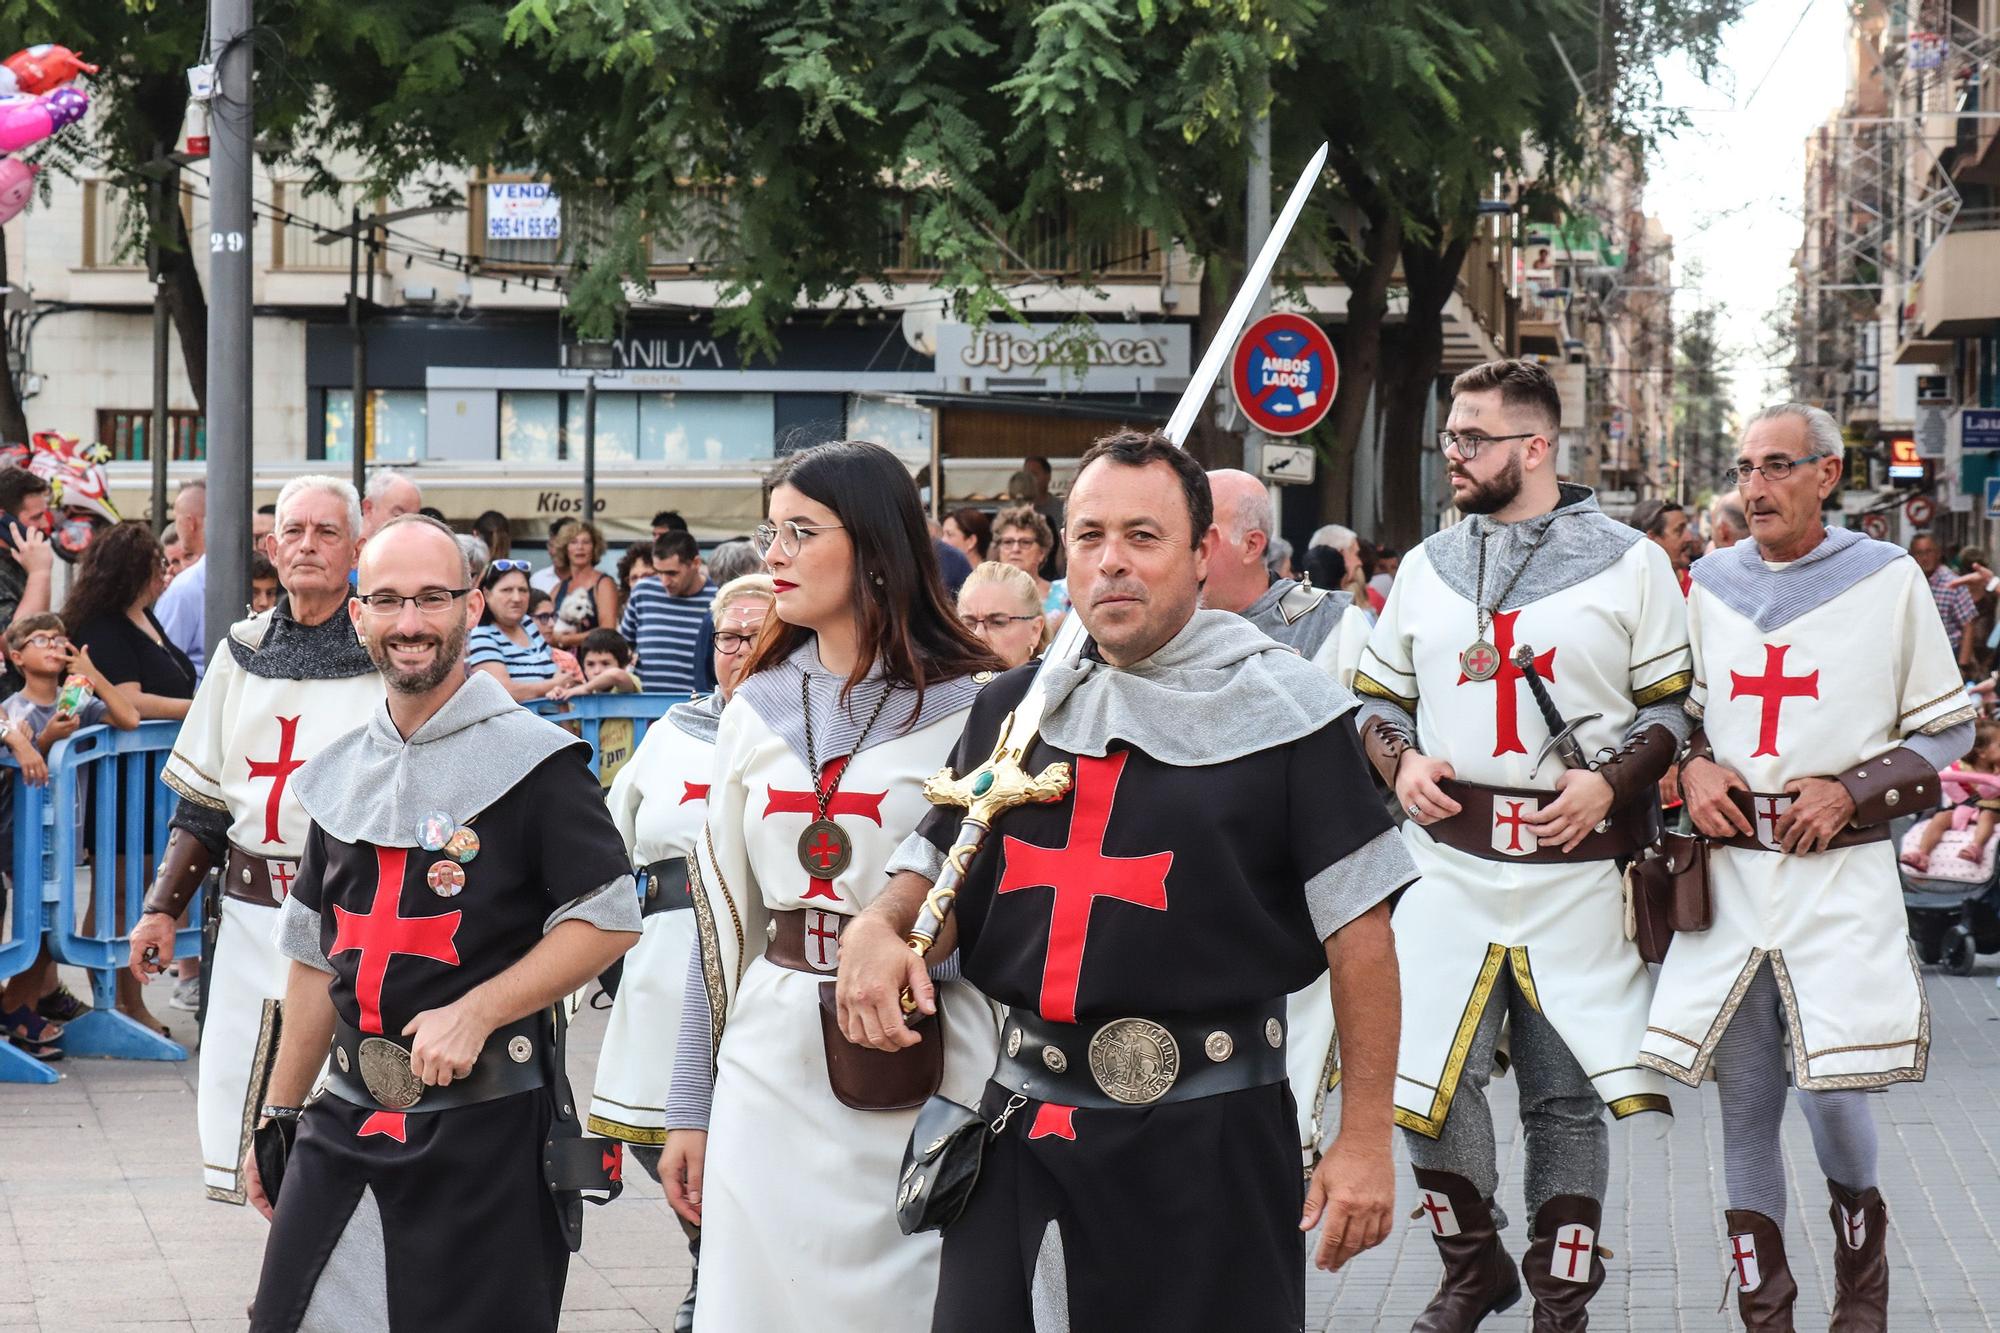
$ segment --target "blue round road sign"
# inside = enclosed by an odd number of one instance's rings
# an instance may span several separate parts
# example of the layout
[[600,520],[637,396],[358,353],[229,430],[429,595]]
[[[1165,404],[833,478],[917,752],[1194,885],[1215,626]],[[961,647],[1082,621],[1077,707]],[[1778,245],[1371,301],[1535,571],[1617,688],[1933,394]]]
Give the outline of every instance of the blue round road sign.
[[1286,436],[1304,433],[1322,420],[1334,401],[1338,383],[1338,366],[1334,349],[1324,331],[1314,322],[1294,313],[1269,314],[1249,325],[1240,339],[1232,362],[1231,384],[1237,403],[1252,424],[1267,435]]

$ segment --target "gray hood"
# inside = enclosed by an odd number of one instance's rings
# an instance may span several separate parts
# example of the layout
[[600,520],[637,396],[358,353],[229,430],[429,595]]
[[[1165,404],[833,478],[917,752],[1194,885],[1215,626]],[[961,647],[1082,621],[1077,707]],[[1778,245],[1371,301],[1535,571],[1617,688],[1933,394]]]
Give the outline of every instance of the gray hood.
[[491,675],[481,672],[472,675],[406,742],[390,719],[386,699],[363,726],[342,736],[303,766],[292,782],[302,809],[326,832],[342,842],[414,848],[419,822],[432,811],[442,811],[455,823],[465,823],[486,809],[550,756],[586,742],[520,706]]
[[[1561,483],[1557,508],[1544,515],[1506,525],[1477,514],[1427,539],[1422,547],[1433,569],[1452,590],[1469,601],[1477,601],[1480,547],[1486,545],[1485,600],[1489,605],[1519,570],[1521,575],[1501,605],[1491,609],[1509,612],[1581,583],[1614,563],[1645,535],[1601,512],[1593,491],[1579,485]],[[1532,549],[1532,562],[1521,570]]]
[[1111,667],[1090,650],[1074,663],[1046,665],[1040,679],[1047,701],[1040,734],[1053,746],[1080,755],[1102,758],[1113,740],[1123,740],[1156,759],[1181,768],[1222,763],[1311,735],[1356,706],[1358,700],[1319,669],[1236,614],[1204,608],[1152,656],[1127,668]]
[[719,691],[671,706],[664,718],[677,729],[693,738],[711,745],[715,743],[719,728],[719,722],[725,701]]
[[1875,540],[1851,529],[1831,529],[1815,548],[1781,569],[1772,569],[1762,560],[1755,542],[1747,539],[1695,561],[1690,570],[1692,581],[1768,633],[1841,594],[1865,578],[1907,555],[1901,547]]

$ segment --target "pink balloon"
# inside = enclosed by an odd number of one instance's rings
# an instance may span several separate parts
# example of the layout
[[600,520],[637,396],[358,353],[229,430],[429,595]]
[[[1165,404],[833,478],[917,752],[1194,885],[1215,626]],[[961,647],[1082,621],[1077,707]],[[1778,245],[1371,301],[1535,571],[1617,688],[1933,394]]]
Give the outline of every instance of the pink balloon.
[[0,224],[4,224],[20,213],[32,199],[34,180],[38,167],[10,158],[0,160]]
[[40,97],[13,100],[0,104],[0,153],[16,152],[41,140],[82,117],[88,106],[88,97],[81,90],[65,87]]

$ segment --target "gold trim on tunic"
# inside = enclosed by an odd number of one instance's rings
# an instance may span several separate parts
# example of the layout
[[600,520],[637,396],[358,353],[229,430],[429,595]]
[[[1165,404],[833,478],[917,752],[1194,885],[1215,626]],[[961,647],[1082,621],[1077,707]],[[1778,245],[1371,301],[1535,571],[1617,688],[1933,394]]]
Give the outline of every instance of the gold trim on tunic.
[[1608,1102],[1607,1106],[1614,1118],[1623,1119],[1636,1114],[1654,1112],[1671,1116],[1673,1112],[1669,1098],[1662,1094],[1648,1093],[1628,1096]]
[[177,777],[170,768],[162,770],[161,781],[179,796],[200,806],[230,814],[226,801],[196,790],[183,779]]
[[1353,678],[1352,691],[1357,695],[1379,698],[1399,705],[1407,711],[1414,712],[1419,704],[1418,696],[1402,696],[1357,668]]
[[1692,671],[1681,671],[1668,676],[1653,684],[1634,691],[1633,696],[1634,703],[1641,709],[1690,690],[1693,680]]
[[592,1114],[587,1117],[586,1128],[589,1132],[638,1146],[663,1146],[669,1131],[663,1127],[636,1127]]
[[1508,950],[1512,973],[1524,999],[1537,1014],[1542,1011],[1532,974],[1527,946],[1512,946]]
[[[1508,955],[1506,946],[1489,944],[1486,958],[1476,978],[1448,1053],[1440,1084],[1435,1093],[1430,1116],[1422,1116],[1401,1107],[1395,1109],[1395,1120],[1399,1126],[1433,1139],[1440,1137],[1454,1096],[1486,1005]],[[1423,1087],[1418,1080],[1406,1079]]]

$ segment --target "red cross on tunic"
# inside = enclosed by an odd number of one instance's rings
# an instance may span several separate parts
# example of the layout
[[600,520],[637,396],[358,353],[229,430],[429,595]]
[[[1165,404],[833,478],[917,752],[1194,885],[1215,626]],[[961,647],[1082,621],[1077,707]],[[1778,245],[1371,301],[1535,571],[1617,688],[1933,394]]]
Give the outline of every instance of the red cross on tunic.
[[810,923],[804,932],[805,936],[813,941],[817,956],[817,966],[822,970],[826,970],[829,966],[827,951],[828,942],[838,940],[839,928],[829,929],[827,923],[831,914],[821,911],[815,910],[807,916]]
[[1510,843],[1508,850],[1512,852],[1521,852],[1525,850],[1521,844],[1521,829],[1528,821],[1521,811],[1526,803],[1524,800],[1505,799],[1504,803],[1509,807],[1509,813],[1503,815],[1495,813],[1495,826],[1508,825]]
[[1771,830],[1769,838],[1764,840],[1774,843],[1777,841],[1776,825],[1788,805],[1781,805],[1780,798],[1768,796],[1759,801],[1756,816],[1759,824],[1768,824]]
[[267,866],[269,879],[276,889],[276,897],[281,901],[289,896],[291,884],[295,878],[294,863],[284,860],[270,860]]
[[1737,1272],[1739,1291],[1753,1291],[1758,1284],[1757,1275],[1753,1267],[1757,1258],[1753,1238],[1747,1234],[1731,1236],[1732,1260]]
[[707,801],[710,789],[710,784],[698,784],[684,781],[684,794],[679,803],[684,804],[699,801]]
[[1439,1204],[1435,1195],[1428,1191],[1423,1191],[1420,1208],[1430,1215],[1430,1224],[1437,1235],[1444,1235],[1443,1219],[1452,1215],[1452,1210],[1448,1204]]
[[454,939],[462,914],[458,911],[427,917],[403,917],[399,908],[409,848],[376,847],[378,882],[371,908],[366,914],[352,913],[335,904],[336,935],[328,957],[353,949],[361,954],[354,985],[359,1012],[358,1028],[366,1033],[383,1034],[381,1000],[389,962],[395,954],[432,958],[453,967],[460,965]]
[[[1498,672],[1490,680],[1496,688],[1496,757],[1509,753],[1527,753],[1518,730],[1519,682],[1526,676],[1512,660],[1514,645],[1514,629],[1521,612],[1495,613],[1492,624],[1494,644],[1501,660]],[[1534,657],[1533,670],[1544,680],[1554,683],[1553,662],[1556,650],[1552,648]],[[1462,673],[1456,684],[1479,683]]]
[[[840,815],[858,815],[882,826],[881,804],[889,793],[885,792],[834,792],[828,801],[825,813],[828,820]],[[783,790],[767,786],[767,806],[762,818],[768,819],[776,814],[805,814],[812,817],[819,815],[815,793]],[[842,900],[834,888],[832,878],[809,874],[809,885],[801,900],[823,898],[838,902]],[[820,794],[827,793],[837,782],[852,756],[844,756],[828,762],[822,770],[817,783]],[[806,851],[823,871],[831,866],[836,850],[830,838],[822,835],[820,842]]]
[[1578,1277],[1577,1264],[1579,1256],[1588,1256],[1592,1248],[1592,1244],[1584,1239],[1584,1232],[1580,1227],[1571,1230],[1567,1239],[1559,1240],[1556,1248],[1567,1254],[1567,1271],[1565,1275],[1569,1280],[1576,1281],[1586,1280]]
[[1053,897],[1039,1011],[1047,1021],[1075,1022],[1081,965],[1094,902],[1102,896],[1161,911],[1167,909],[1166,878],[1174,859],[1171,851],[1132,857],[1108,857],[1103,850],[1107,824],[1129,751],[1119,751],[1102,758],[1082,757],[1077,760],[1069,838],[1061,848],[1042,847],[1007,835],[1003,840],[1005,868],[996,892],[1002,894],[1037,887],[1052,888]]
[[1789,698],[1818,698],[1817,685],[1819,674],[1817,668],[1807,675],[1791,677],[1783,675],[1784,660],[1790,645],[1765,644],[1765,673],[1761,676],[1747,676],[1731,670],[1732,700],[1748,695],[1758,697],[1761,702],[1759,740],[1753,756],[1779,756],[1778,733],[1782,704]]
[[293,758],[296,731],[300,716],[276,718],[280,731],[279,754],[271,761],[248,760],[248,772],[251,779],[266,778],[272,779],[266,802],[264,840],[266,844],[281,844],[279,817],[283,793],[292,772],[303,766],[306,760]]

